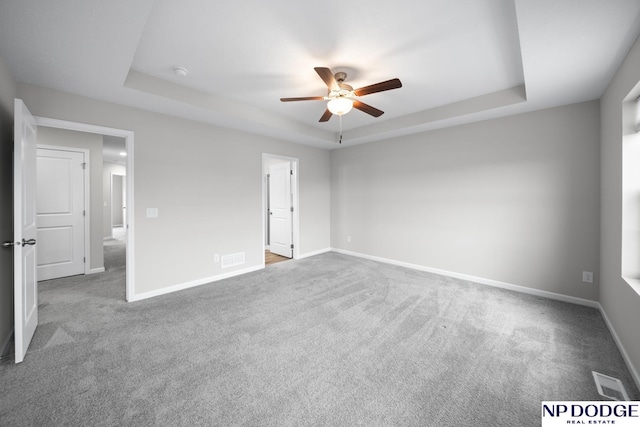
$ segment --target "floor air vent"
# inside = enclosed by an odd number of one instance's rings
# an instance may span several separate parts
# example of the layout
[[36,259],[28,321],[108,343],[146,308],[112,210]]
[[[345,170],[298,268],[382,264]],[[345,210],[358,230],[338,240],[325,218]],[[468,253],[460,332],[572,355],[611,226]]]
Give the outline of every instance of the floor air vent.
[[621,381],[619,379],[615,378],[593,371],[592,372],[597,388],[600,395],[607,398],[620,401],[625,401],[629,400],[628,396]]
[[221,257],[221,268],[225,268],[240,265],[245,263],[245,255],[243,251],[239,253],[225,255]]

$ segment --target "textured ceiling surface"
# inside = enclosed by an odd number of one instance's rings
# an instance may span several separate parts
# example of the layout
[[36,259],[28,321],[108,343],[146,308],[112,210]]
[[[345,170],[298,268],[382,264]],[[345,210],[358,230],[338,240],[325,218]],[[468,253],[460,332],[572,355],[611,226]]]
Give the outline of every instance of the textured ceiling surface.
[[[289,0],[220,2],[201,0],[146,0],[74,1],[0,0],[0,53],[18,81],[195,120],[329,149],[335,148],[341,121],[335,116],[325,123],[317,122],[326,108],[324,101],[280,103],[280,97],[323,96],[328,90],[313,68],[318,66],[348,73],[346,82],[356,88],[397,77],[403,82],[403,88],[364,96],[361,100],[385,112],[379,119],[355,110],[342,117],[343,146],[501,116],[599,98],[630,47],[640,33],[640,2],[636,0],[435,0],[386,2],[381,0],[313,3]],[[187,77],[175,76],[173,69],[176,65],[190,70]]]

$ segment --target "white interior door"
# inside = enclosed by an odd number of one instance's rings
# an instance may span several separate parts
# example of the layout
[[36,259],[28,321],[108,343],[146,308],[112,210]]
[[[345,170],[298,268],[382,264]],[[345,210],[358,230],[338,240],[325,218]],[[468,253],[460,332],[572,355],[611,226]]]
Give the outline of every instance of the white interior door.
[[270,252],[286,257],[291,258],[293,253],[292,242],[292,210],[293,206],[292,202],[291,181],[291,165],[289,161],[285,163],[278,164],[270,166],[269,191],[269,204],[270,208],[269,217],[270,241]]
[[85,272],[85,234],[84,165],[85,161],[83,152],[38,148],[37,153],[37,238],[38,280],[46,280],[82,274]]
[[14,251],[14,318],[15,362],[20,364],[23,360],[38,323],[38,293],[36,269],[36,237],[37,233],[36,222],[37,128],[35,120],[29,111],[21,100],[16,99],[14,105],[14,239],[16,243]]

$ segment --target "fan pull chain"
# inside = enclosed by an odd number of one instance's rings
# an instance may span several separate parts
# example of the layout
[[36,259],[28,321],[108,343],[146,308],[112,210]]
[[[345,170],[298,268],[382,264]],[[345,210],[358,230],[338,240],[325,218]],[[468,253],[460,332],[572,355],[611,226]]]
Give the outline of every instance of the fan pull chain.
[[339,144],[343,143],[342,142],[342,115],[339,115],[340,130],[339,139]]

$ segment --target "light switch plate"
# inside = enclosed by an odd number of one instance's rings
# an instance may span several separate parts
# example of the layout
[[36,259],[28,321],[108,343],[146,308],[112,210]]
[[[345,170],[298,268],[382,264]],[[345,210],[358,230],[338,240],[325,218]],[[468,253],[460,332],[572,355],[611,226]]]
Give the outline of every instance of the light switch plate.
[[157,218],[159,215],[158,208],[147,208],[146,214],[147,218]]

